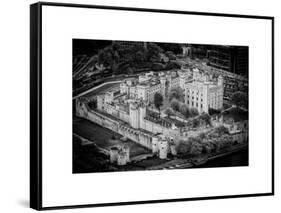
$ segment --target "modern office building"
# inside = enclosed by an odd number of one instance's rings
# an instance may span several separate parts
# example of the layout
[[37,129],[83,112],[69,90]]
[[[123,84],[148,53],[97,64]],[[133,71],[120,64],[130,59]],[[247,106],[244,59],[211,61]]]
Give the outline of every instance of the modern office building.
[[209,59],[209,65],[215,68],[224,70],[225,71],[245,76],[248,76],[248,66],[249,52],[248,47],[243,46],[209,46],[207,56]]

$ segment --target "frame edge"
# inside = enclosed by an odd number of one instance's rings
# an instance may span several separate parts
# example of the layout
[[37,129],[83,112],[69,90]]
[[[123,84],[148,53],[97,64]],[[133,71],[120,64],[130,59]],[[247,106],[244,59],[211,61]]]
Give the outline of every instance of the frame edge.
[[[170,10],[158,9],[136,8],[128,7],[108,6],[94,5],[67,3],[43,2],[38,2],[30,5],[30,208],[37,210],[51,210],[66,209],[83,208],[96,207],[119,206],[126,205],[149,204],[174,202],[195,201],[206,200],[249,197],[274,196],[275,194],[275,174],[274,143],[275,138],[274,133],[275,129],[274,118],[274,90],[274,62],[275,58],[274,51],[274,16],[258,16],[250,15],[228,14],[221,13],[201,12],[188,11]],[[135,11],[186,14],[197,15],[218,16],[240,18],[262,19],[271,21],[272,31],[272,114],[272,185],[271,192],[251,194],[214,196],[191,198],[173,199],[140,201],[113,203],[91,204],[74,205],[43,207],[42,204],[42,77],[42,68],[41,64],[42,60],[42,8],[43,5],[48,6],[91,8]]]
[[41,121],[42,117],[41,106],[41,89],[42,85],[41,76],[41,3],[37,3],[30,5],[30,208],[37,210],[42,210],[42,149],[41,145],[42,125]]

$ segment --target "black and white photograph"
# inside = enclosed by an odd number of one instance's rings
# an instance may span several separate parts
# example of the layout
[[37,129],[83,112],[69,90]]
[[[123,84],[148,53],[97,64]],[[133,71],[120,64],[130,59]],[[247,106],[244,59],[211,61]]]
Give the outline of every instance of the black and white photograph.
[[113,172],[151,170],[185,169],[202,168],[249,166],[248,88],[249,54],[249,47],[228,45],[183,43],[169,43],[145,41],[133,41],[82,39],[74,38],[72,42],[72,69],[73,137],[72,173]]

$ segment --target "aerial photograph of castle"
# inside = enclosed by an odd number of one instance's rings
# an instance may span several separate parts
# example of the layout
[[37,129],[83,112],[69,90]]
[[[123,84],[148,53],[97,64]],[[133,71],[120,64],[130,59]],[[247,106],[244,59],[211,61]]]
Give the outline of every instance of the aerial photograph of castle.
[[73,39],[72,77],[73,129],[73,148],[72,163],[73,173],[110,172],[154,170],[245,166],[249,166],[248,125],[248,82],[249,50],[248,46],[239,46],[181,43],[165,43],[153,42]]

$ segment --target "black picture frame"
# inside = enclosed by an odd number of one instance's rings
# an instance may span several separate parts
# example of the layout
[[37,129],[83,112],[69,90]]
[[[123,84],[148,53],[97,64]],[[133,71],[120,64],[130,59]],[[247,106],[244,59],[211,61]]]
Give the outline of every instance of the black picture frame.
[[[121,7],[75,4],[59,3],[43,2],[40,2],[30,5],[30,207],[37,210],[63,209],[72,208],[97,207],[106,206],[128,205],[173,202],[216,199],[237,198],[247,197],[268,196],[274,195],[274,17],[265,16],[234,14],[214,13],[201,12],[168,10],[156,9]],[[272,181],[271,192],[267,193],[244,194],[217,196],[188,198],[157,200],[147,200],[131,202],[112,203],[75,205],[44,207],[42,205],[42,7],[43,5],[58,7],[65,7],[105,9],[124,11],[139,11],[155,13],[186,14],[210,16],[217,16],[238,18],[261,19],[266,19],[271,21],[271,31],[272,67],[272,86],[271,90],[272,94],[272,141],[272,175],[271,173]]]

